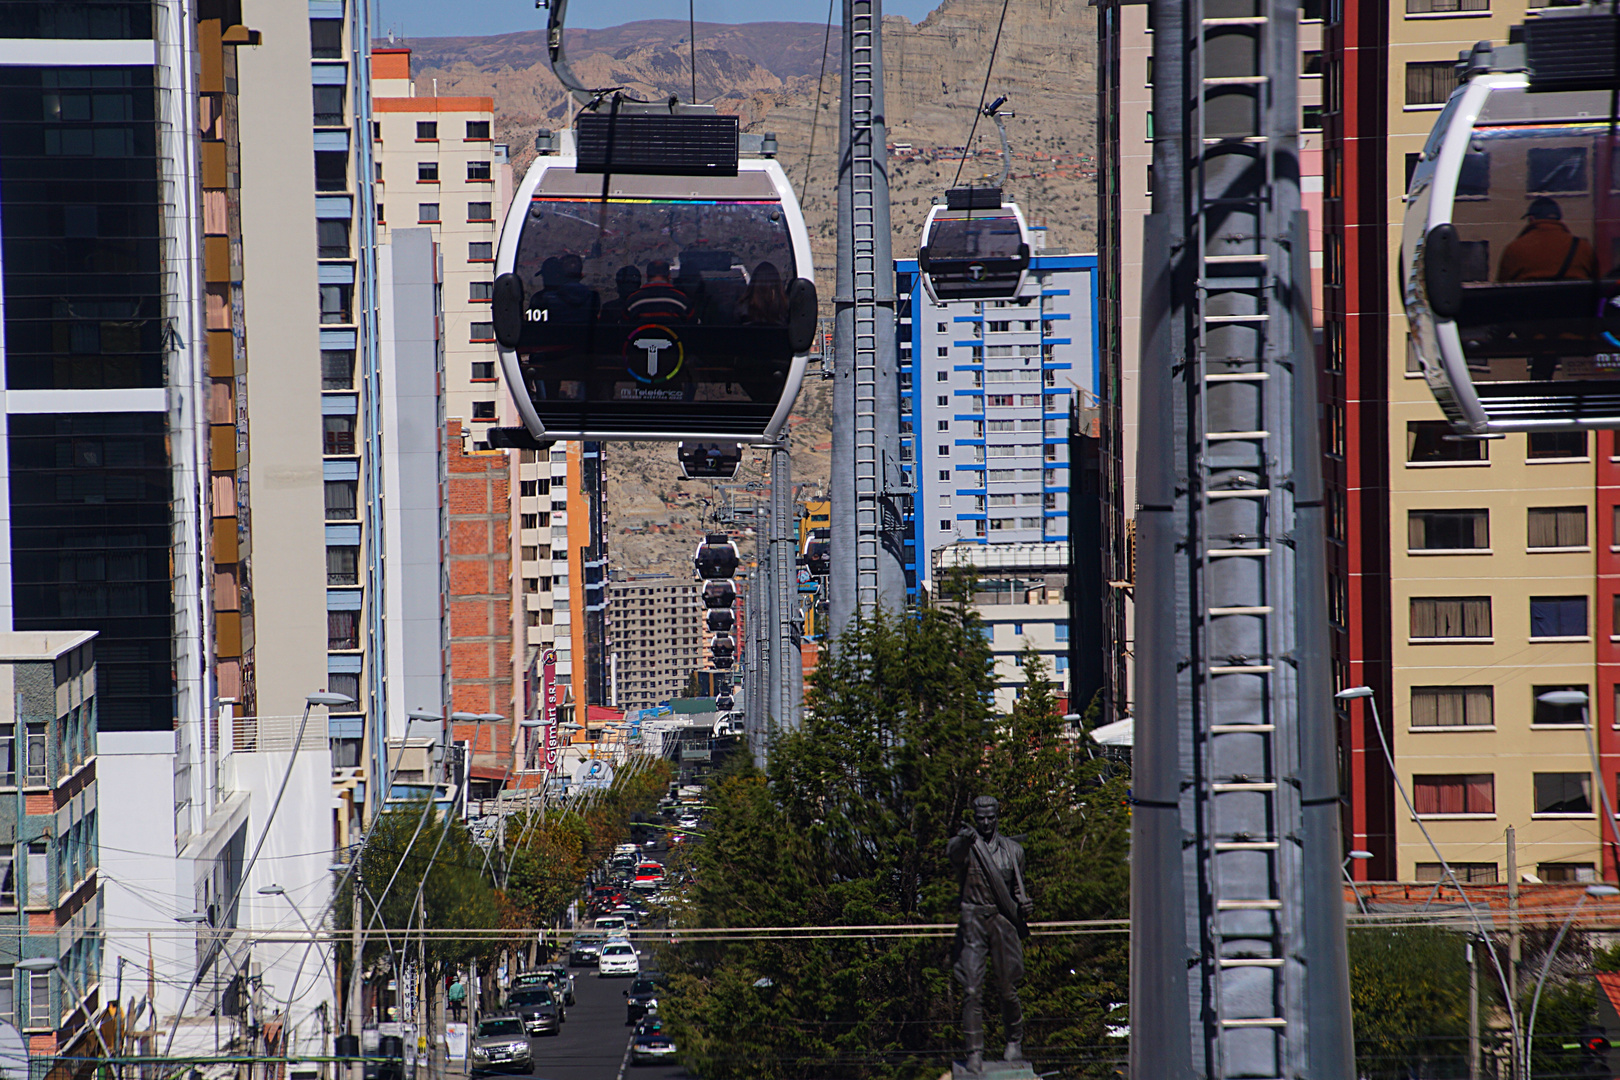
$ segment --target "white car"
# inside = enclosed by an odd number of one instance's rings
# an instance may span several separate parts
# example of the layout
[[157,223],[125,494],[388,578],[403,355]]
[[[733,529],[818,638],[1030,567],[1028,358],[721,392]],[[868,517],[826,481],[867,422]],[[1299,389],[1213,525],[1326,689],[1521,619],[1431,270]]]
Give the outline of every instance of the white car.
[[598,977],[615,976],[633,976],[639,974],[639,958],[634,948],[628,941],[610,940],[602,947],[598,961]]

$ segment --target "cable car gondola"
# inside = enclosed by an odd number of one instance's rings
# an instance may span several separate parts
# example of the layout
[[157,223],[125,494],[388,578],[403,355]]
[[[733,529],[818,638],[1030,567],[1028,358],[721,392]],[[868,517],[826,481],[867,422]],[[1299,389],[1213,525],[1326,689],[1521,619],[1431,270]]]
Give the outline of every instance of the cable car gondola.
[[737,591],[733,581],[712,579],[704,581],[701,596],[706,609],[712,610],[733,608],[737,598]]
[[1465,63],[1465,81],[1452,94],[1413,169],[1402,235],[1401,282],[1415,356],[1446,418],[1461,432],[1475,434],[1620,426],[1620,158],[1616,154],[1614,15],[1589,8],[1549,9],[1525,20],[1522,45],[1478,45]]
[[812,529],[806,539],[800,560],[813,576],[824,577],[830,575],[830,529]]
[[729,656],[734,656],[736,651],[736,639],[728,634],[719,634],[710,638],[709,647],[711,654],[716,657]]
[[947,192],[945,206],[932,206],[926,219],[918,259],[925,290],[936,304],[960,300],[1005,299],[1017,296],[1023,284],[1029,263],[1028,231],[1021,212],[1015,203],[1003,202],[1000,188],[954,188]]
[[735,702],[733,696],[728,693],[722,693],[716,696],[715,701],[716,707],[718,711],[728,712],[733,709]]
[[709,631],[716,633],[729,633],[735,625],[735,616],[733,610],[729,608],[718,608],[706,611],[706,626]]
[[552,0],[547,28],[552,71],[582,107],[571,130],[541,135],[536,159],[519,187],[504,223],[497,255],[491,314],[504,374],[525,426],[534,439],[773,439],[781,432],[801,384],[818,318],[808,233],[795,194],[774,154],[774,136],[742,135],[736,117],[719,115],[712,106],[631,100],[615,89],[594,90],[579,82],[564,54],[566,0]]
[[718,656],[710,658],[710,666],[717,670],[729,670],[734,666],[735,660],[731,657]]
[[733,479],[737,475],[742,457],[742,446],[733,442],[724,443],[716,442],[700,443],[683,441],[678,444],[677,457],[684,479]]
[[737,547],[725,533],[709,534],[699,544],[694,554],[694,562],[698,576],[704,580],[729,579],[735,572],[740,562]]

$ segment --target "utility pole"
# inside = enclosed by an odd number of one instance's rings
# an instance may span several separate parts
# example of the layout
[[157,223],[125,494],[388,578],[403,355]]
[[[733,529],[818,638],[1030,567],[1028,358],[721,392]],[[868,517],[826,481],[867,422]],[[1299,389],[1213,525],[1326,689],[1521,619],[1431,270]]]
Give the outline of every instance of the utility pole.
[[882,610],[896,613],[904,604],[905,582],[899,533],[903,519],[897,504],[913,490],[898,463],[898,394],[896,382],[895,307],[881,38],[882,0],[843,0],[838,206],[831,502],[830,636],[843,632],[855,618]]
[[1240,13],[1213,0],[1151,0],[1155,45],[1153,199],[1144,244],[1137,533],[1139,618],[1157,632],[1139,636],[1132,851],[1131,1076],[1161,1079],[1310,1076],[1316,1080],[1347,1080],[1354,1075],[1326,592],[1325,549],[1307,222],[1299,198],[1296,0],[1274,0]]
[[[351,869],[351,885],[353,892],[351,934],[351,965],[348,1010],[348,1033],[354,1037],[357,1050],[363,1055],[363,1011],[362,1000],[363,936],[362,923],[360,866],[357,860]],[[357,1059],[350,1067],[350,1080],[364,1080],[364,1065]]]
[[1517,1000],[1517,979],[1521,956],[1521,934],[1519,910],[1520,892],[1516,853],[1516,831],[1514,826],[1508,825],[1505,832],[1509,935],[1509,963],[1507,977],[1510,996]]
[[1466,945],[1466,957],[1469,973],[1469,1080],[1480,1080],[1481,1050],[1479,1023],[1479,989],[1478,970],[1474,938],[1468,938]]

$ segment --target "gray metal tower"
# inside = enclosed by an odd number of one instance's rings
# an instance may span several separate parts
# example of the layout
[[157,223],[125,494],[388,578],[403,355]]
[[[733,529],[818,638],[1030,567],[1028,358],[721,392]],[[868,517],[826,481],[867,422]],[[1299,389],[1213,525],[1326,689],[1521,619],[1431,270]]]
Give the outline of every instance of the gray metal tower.
[[1152,0],[1155,37],[1153,212],[1146,225],[1144,289],[1137,547],[1138,659],[1132,867],[1131,1074],[1168,1080],[1223,1077],[1346,1080],[1353,1075],[1326,601],[1323,516],[1306,219],[1299,209],[1296,2],[1289,0]]
[[898,403],[896,382],[895,307],[881,51],[881,0],[843,0],[837,259],[835,302],[834,412],[831,469],[831,574],[829,584],[830,633],[839,634],[861,611],[897,610],[904,605],[905,584],[900,537],[902,518],[895,501],[910,494],[898,463]]

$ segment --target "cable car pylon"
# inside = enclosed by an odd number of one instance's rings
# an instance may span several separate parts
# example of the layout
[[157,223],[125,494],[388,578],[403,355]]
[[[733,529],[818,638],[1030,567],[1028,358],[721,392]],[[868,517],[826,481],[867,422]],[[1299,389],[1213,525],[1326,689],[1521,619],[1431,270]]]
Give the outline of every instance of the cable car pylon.
[[1340,861],[1339,806],[1326,598],[1325,546],[1307,228],[1299,197],[1296,21],[1295,1],[1154,0],[1154,192],[1145,234],[1137,520],[1137,693],[1132,802],[1131,1076],[1171,1080],[1218,1078],[1349,1080],[1354,1074]]
[[841,633],[860,614],[901,609],[906,587],[902,558],[900,504],[915,489],[898,461],[898,394],[895,367],[895,297],[885,131],[880,0],[843,0],[840,122],[832,453],[831,458],[831,568],[829,590],[830,635]]

